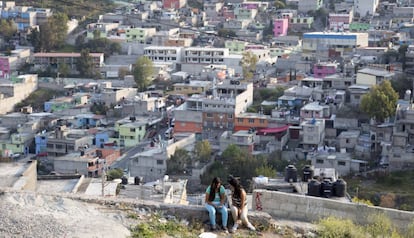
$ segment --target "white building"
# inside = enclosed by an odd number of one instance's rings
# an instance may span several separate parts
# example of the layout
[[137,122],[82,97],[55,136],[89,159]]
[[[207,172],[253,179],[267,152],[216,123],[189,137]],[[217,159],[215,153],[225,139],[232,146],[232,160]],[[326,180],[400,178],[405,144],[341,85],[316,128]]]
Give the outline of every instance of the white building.
[[184,51],[182,70],[189,73],[194,74],[201,72],[203,67],[206,65],[215,64],[224,64],[224,58],[229,56],[229,49],[223,48],[213,48],[191,47],[187,47]]
[[182,61],[182,47],[177,47],[157,46],[149,46],[144,49],[144,55],[146,56],[154,62],[165,62],[178,63]]
[[356,13],[358,13],[361,17],[365,17],[367,14],[371,15],[375,15],[373,14],[376,13],[376,10],[379,4],[379,0],[354,0],[355,12]]
[[360,33],[338,32],[311,32],[307,33],[304,33],[303,38],[302,49],[303,53],[302,57],[305,59],[311,59],[322,56],[329,58],[328,52],[330,53],[335,52],[335,54],[342,55],[346,53],[352,53],[355,48],[368,46],[368,33]]
[[322,7],[323,3],[323,0],[302,0],[298,2],[298,11],[301,12],[306,13],[310,11],[315,11]]

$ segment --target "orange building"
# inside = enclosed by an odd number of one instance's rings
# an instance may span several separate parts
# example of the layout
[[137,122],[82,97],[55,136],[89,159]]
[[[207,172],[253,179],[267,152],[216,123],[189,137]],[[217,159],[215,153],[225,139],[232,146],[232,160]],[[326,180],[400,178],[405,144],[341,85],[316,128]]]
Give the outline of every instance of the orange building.
[[257,113],[244,113],[236,115],[234,122],[234,131],[236,132],[242,130],[248,130],[251,128],[261,129],[262,128],[267,128],[268,126],[270,116]]

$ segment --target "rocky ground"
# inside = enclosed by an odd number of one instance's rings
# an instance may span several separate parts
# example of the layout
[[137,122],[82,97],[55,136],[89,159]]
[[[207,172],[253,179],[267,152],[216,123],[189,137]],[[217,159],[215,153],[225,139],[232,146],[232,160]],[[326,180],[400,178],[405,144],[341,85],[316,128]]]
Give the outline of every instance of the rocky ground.
[[1,193],[0,198],[0,237],[67,237],[87,238],[96,237],[126,237],[130,235],[127,219],[121,211],[111,210],[99,205],[89,204],[57,196],[44,196],[31,193]]
[[[46,237],[97,238],[116,237],[122,238],[131,236],[129,228],[139,223],[145,222],[145,218],[150,216],[147,212],[142,210],[136,211],[128,207],[110,206],[93,203],[56,195],[43,195],[35,193],[25,192],[0,191],[0,237],[11,237],[15,238],[26,237],[34,238],[39,237]],[[266,238],[275,237],[312,237],[314,228],[312,224],[293,221],[273,220],[271,222],[272,229],[264,232],[252,232],[242,226],[235,234],[228,234],[219,231],[209,232],[207,224],[193,237],[210,238],[217,238],[232,237],[236,238],[247,237],[262,237]],[[138,214],[139,219],[131,217],[131,212]],[[264,228],[257,226],[259,231]]]

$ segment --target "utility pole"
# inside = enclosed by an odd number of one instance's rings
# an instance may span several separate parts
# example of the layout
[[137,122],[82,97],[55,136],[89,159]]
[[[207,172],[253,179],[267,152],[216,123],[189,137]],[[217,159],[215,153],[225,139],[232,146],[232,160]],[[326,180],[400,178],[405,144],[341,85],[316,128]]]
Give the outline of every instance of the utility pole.
[[103,169],[101,177],[102,177],[102,188],[101,186],[102,191],[101,189],[102,197],[106,196],[105,195],[104,190],[106,178],[106,174],[105,169]]

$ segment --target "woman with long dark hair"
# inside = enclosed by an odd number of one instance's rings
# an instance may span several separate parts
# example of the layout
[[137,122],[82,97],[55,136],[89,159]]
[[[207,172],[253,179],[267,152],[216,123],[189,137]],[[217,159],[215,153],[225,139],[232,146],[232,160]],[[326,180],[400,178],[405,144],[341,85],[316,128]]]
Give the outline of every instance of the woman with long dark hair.
[[228,181],[231,186],[232,193],[231,200],[231,204],[230,208],[232,215],[234,223],[233,228],[232,226],[231,232],[235,232],[237,229],[239,225],[239,220],[241,220],[244,225],[249,229],[253,231],[257,230],[255,228],[248,220],[247,214],[248,210],[247,206],[246,193],[245,191],[237,179],[231,176],[230,176],[228,180]]
[[216,211],[220,212],[222,217],[222,224],[224,232],[228,232],[227,227],[228,214],[227,209],[225,205],[226,197],[226,192],[224,187],[221,183],[220,177],[215,177],[212,181],[210,185],[206,190],[205,197],[205,206],[209,214],[209,217],[212,231],[217,229],[216,222]]

